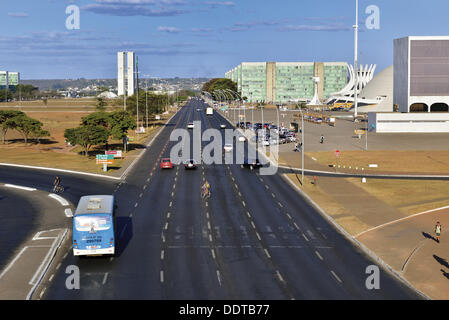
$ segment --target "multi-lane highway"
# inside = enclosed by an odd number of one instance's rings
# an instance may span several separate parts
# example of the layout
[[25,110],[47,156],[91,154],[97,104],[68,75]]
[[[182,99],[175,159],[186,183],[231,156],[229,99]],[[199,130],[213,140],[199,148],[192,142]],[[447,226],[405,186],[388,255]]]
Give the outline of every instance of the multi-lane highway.
[[[115,194],[118,207],[118,255],[113,258],[74,258],[68,245],[60,249],[70,252],[55,272],[51,282],[46,282],[47,289],[43,298],[50,299],[299,299],[418,299],[419,295],[385,271],[381,271],[380,290],[367,290],[365,283],[367,278],[366,267],[376,264],[338,232],[305,201],[280,175],[264,176],[237,165],[200,165],[196,171],[186,171],[182,165],[166,171],[159,170],[160,159],[170,157],[170,151],[176,143],[169,140],[173,129],[186,129],[189,122],[200,121],[203,132],[211,128],[220,129],[220,124],[229,123],[218,114],[206,116],[206,104],[199,100],[191,100],[170,122],[122,182],[74,175],[60,175],[66,188],[64,196],[75,204],[81,196],[91,194]],[[50,187],[55,174],[29,169],[0,168],[1,183],[13,183],[45,189]],[[71,265],[79,266],[81,274],[81,286],[79,290],[67,290],[65,268]],[[201,198],[201,186],[206,179],[210,183],[212,196],[207,201]]]

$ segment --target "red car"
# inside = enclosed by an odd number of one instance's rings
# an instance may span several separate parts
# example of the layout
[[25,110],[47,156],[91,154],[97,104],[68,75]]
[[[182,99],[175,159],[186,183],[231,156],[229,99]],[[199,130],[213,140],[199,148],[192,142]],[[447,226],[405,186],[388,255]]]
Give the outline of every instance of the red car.
[[172,162],[171,159],[167,158],[166,159],[162,159],[161,162],[161,169],[173,169],[173,167],[174,167]]

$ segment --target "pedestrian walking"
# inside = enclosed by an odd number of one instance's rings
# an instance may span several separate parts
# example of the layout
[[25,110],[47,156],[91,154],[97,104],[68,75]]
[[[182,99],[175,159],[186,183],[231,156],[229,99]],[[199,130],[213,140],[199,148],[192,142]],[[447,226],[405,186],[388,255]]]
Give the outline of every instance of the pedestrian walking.
[[440,223],[441,222],[437,222],[437,223],[435,227],[436,239],[439,244],[440,242],[440,234],[441,236],[442,227]]

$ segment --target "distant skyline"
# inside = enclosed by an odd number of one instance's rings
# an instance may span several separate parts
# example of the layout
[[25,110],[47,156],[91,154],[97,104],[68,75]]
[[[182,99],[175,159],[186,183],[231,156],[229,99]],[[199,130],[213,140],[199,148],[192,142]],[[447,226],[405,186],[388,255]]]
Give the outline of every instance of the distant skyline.
[[[19,71],[22,79],[50,79],[105,78],[112,79],[117,77],[117,51],[135,51],[139,58],[140,77],[180,78],[203,77],[223,77],[225,72],[243,62],[343,61],[352,64],[354,57],[355,0],[320,0],[316,1],[298,0],[265,1],[245,0],[225,1],[181,0],[4,0],[0,20],[0,70]],[[420,1],[416,0],[360,0],[359,14],[361,30],[359,38],[360,64],[378,64],[377,73],[393,63],[393,39],[411,35],[449,35],[447,28],[443,28],[449,8],[449,3],[445,0]],[[364,12],[371,4],[380,8],[380,30],[368,30],[365,26],[365,20],[369,15]],[[80,29],[70,30],[66,29],[66,8],[71,5],[80,7]]]

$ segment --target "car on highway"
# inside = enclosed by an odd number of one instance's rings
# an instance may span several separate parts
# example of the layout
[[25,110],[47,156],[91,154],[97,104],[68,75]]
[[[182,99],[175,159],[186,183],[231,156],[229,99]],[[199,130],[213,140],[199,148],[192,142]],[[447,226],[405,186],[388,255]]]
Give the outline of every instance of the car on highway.
[[184,164],[185,169],[188,170],[193,170],[197,169],[197,162],[195,160],[191,159],[192,160],[187,160]]
[[170,158],[165,158],[161,160],[161,164],[160,167],[162,169],[173,169],[174,166]]
[[227,152],[232,152],[233,150],[233,145],[231,144],[226,144],[224,147],[224,151]]
[[251,170],[259,168],[263,166],[259,159],[258,158],[256,159],[245,159],[243,164],[240,166],[243,168],[250,168]]
[[194,129],[194,123],[189,123],[187,127],[189,129]]

